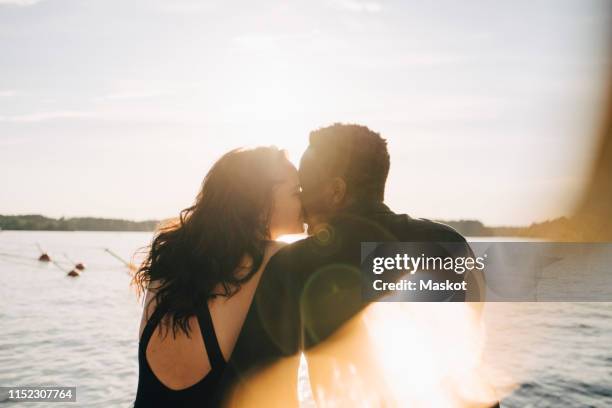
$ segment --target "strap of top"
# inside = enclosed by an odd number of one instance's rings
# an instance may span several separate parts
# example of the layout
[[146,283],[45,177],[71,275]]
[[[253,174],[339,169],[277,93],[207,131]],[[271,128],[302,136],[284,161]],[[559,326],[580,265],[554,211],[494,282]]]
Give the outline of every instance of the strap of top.
[[162,307],[157,307],[153,313],[148,320],[141,336],[140,343],[141,347],[145,350],[151,337],[154,332],[156,327],[159,322],[164,316],[165,312]]
[[204,341],[208,357],[211,365],[211,369],[221,368],[226,364],[219,345],[208,306],[207,302],[198,315],[198,320],[200,327],[202,337]]

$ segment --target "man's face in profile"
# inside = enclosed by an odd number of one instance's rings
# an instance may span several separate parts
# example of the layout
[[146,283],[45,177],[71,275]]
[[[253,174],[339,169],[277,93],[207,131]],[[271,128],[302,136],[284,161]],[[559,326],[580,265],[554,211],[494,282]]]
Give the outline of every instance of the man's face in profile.
[[330,177],[318,159],[316,151],[310,146],[304,153],[301,159],[299,169],[299,176],[302,189],[301,199],[304,210],[305,221],[308,225],[308,233],[312,234],[314,229],[317,225],[327,221],[329,217],[333,212],[333,208],[331,205],[331,190],[329,186]]

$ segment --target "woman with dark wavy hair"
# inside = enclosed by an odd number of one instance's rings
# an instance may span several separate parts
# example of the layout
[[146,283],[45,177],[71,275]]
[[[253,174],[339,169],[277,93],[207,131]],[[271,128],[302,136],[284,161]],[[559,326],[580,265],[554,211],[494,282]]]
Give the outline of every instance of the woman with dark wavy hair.
[[304,232],[297,171],[286,157],[285,152],[274,147],[260,147],[247,150],[240,149],[232,150],[217,161],[206,176],[194,205],[182,210],[176,222],[159,230],[147,250],[147,257],[135,274],[133,282],[141,295],[146,292],[145,302],[140,331],[139,354],[139,379],[135,407],[178,407],[205,406],[214,401],[215,388],[236,342],[262,272],[269,259],[281,246],[275,239],[281,235]]

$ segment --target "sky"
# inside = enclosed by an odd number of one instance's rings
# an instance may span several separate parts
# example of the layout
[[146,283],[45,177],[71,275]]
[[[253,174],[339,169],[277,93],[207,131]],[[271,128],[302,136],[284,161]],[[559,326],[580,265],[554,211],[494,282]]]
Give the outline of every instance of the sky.
[[41,214],[52,217],[96,216],[138,220],[170,218],[192,203],[209,166],[226,151],[239,146],[274,145],[288,150],[291,161],[298,163],[311,130],[337,122],[364,124],[387,139],[392,160],[385,201],[397,212],[433,219],[478,219],[489,225],[525,225],[570,213],[590,172],[607,76],[611,71],[610,44],[612,21],[608,0],[429,1],[315,0],[301,2],[275,1],[132,0],[0,0],[0,214]]

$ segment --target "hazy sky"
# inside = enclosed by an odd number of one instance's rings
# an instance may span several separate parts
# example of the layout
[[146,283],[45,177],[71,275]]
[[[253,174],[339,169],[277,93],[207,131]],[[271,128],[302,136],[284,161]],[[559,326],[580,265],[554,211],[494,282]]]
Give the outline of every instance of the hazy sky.
[[375,1],[341,0],[212,2],[175,0],[108,1],[0,0],[0,214],[40,213],[49,216],[93,216],[141,219],[170,217],[191,204],[209,167],[222,153],[234,147],[273,144],[287,149],[297,164],[310,130],[339,121],[365,124],[388,139],[392,162],[386,200],[393,209],[418,217],[453,219],[479,219],[489,224],[529,224],[569,212],[593,154],[593,134],[603,95],[603,78],[612,68],[607,50],[611,24],[608,1]]

